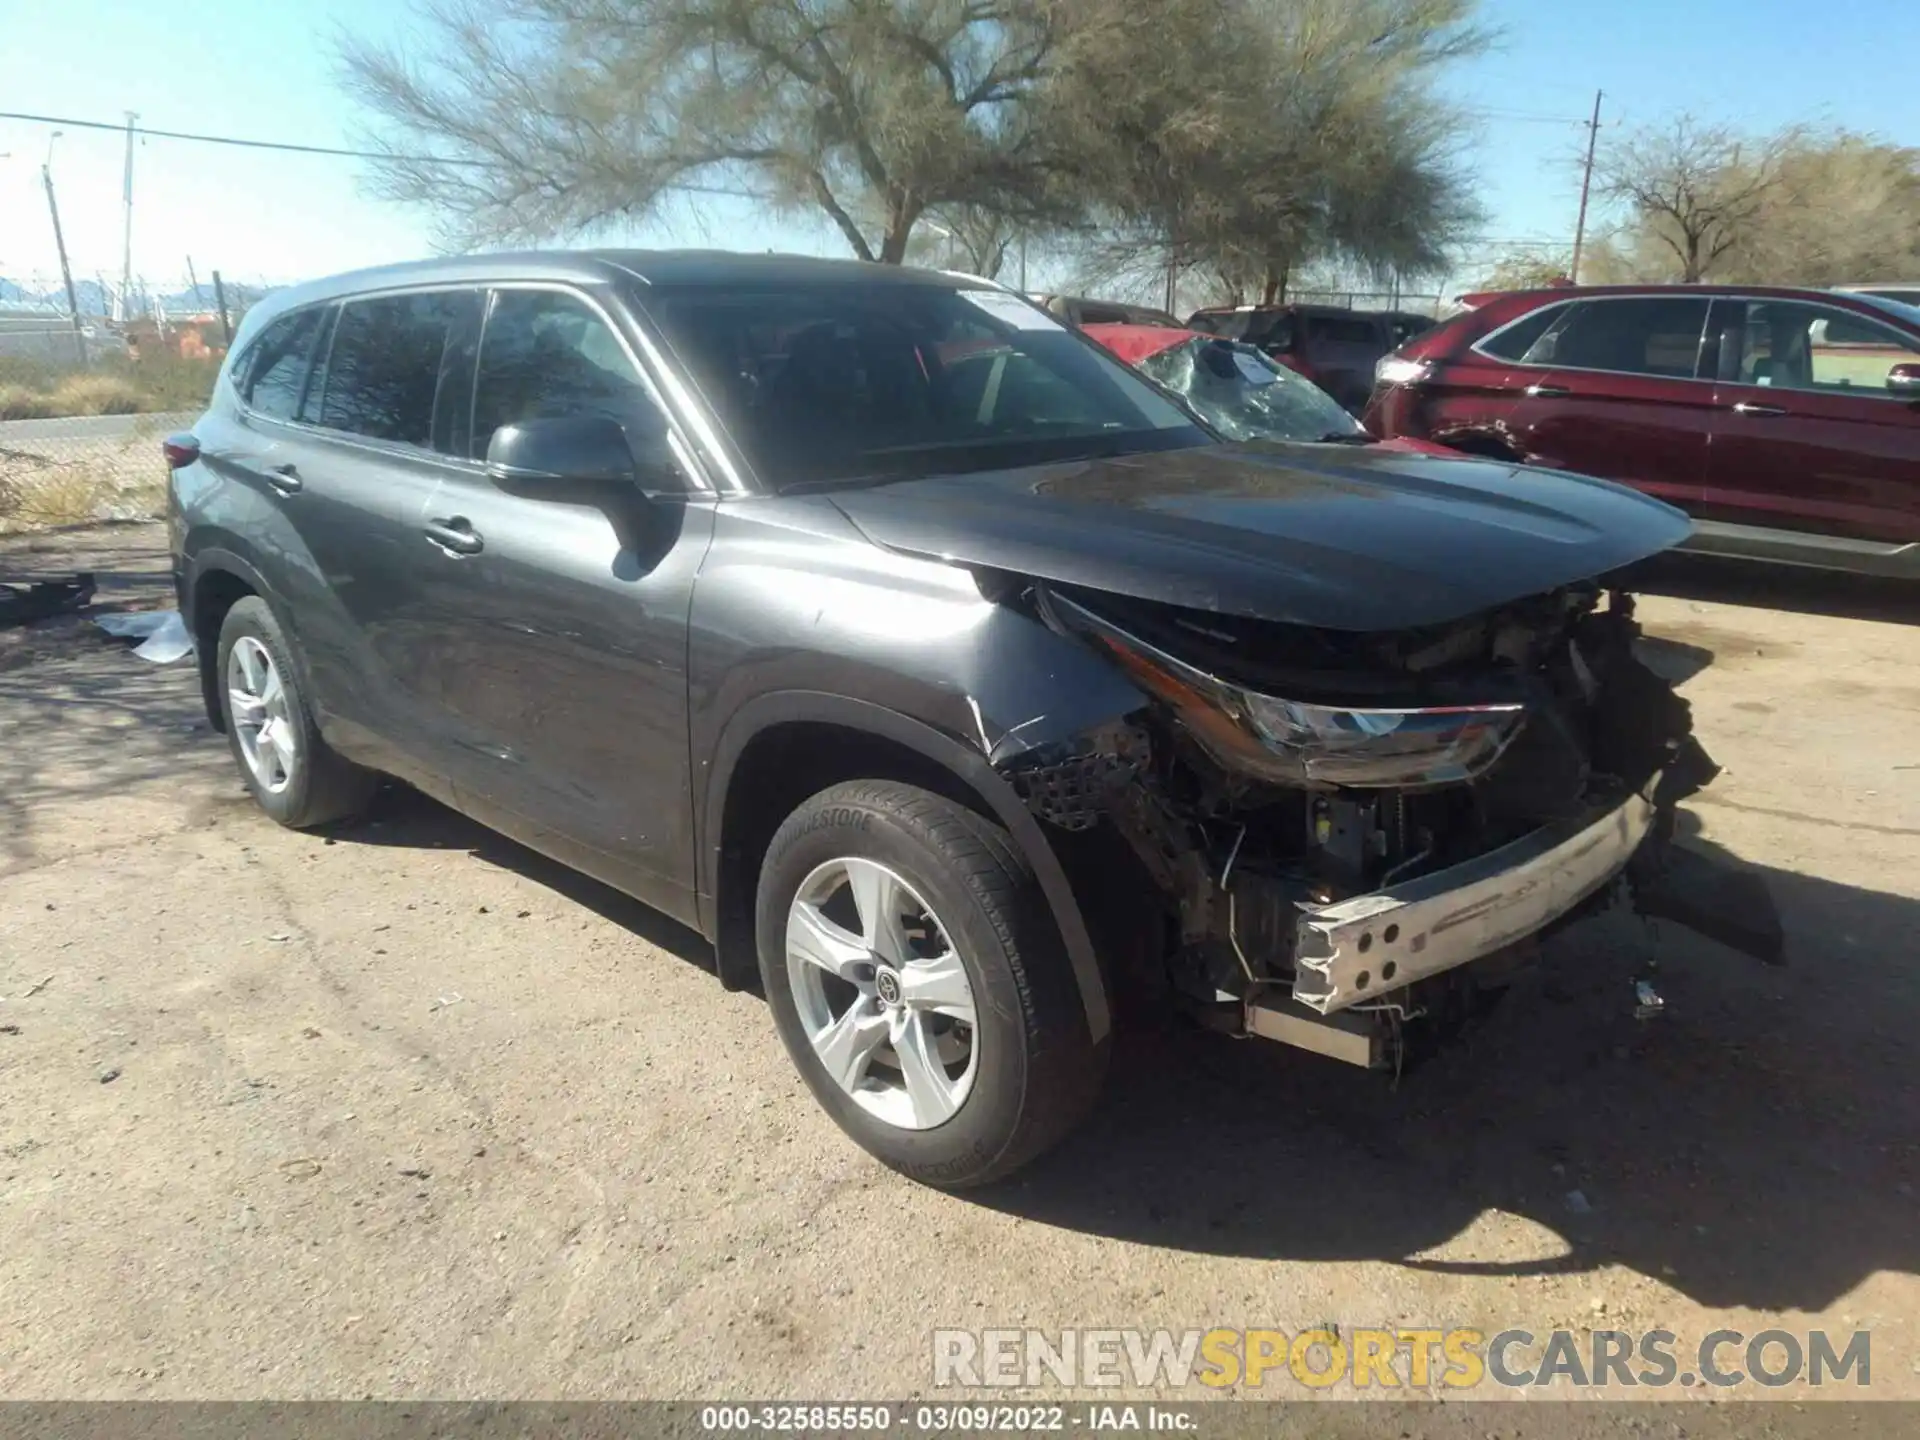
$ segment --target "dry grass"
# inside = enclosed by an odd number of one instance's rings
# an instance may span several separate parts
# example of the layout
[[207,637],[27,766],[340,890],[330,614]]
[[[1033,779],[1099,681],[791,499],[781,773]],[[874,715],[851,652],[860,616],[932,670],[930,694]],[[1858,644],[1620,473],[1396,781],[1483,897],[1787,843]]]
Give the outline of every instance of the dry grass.
[[[0,432],[0,535],[70,525],[155,517],[165,508],[166,472],[157,450],[162,417],[137,417],[124,432],[97,438],[61,436],[8,438]],[[104,389],[90,403],[104,404],[112,398]]]
[[164,351],[152,351],[136,359],[118,357],[85,369],[11,357],[0,358],[0,420],[191,410],[205,405],[219,365],[215,359],[189,359]]
[[64,377],[51,395],[58,414],[74,416],[132,414],[149,408],[146,395],[128,380],[114,374],[96,374]]
[[151,517],[160,513],[165,502],[165,478],[157,469],[150,480],[121,481],[84,466],[22,467],[15,458],[0,452],[0,535],[24,533],[47,528],[103,521]]
[[0,385],[0,420],[46,418],[55,414],[53,397],[16,383]]

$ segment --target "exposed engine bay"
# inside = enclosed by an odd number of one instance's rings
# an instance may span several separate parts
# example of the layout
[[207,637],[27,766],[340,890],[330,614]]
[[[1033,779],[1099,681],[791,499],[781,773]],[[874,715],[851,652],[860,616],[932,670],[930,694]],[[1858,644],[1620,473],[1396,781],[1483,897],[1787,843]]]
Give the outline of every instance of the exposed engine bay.
[[1765,886],[1751,876],[1693,873],[1670,842],[1675,805],[1719,773],[1692,735],[1689,705],[1637,655],[1633,598],[1588,581],[1447,624],[1388,634],[1305,629],[1035,582],[1016,598],[1048,626],[1101,650],[1153,699],[1144,709],[1093,732],[1013,758],[1003,767],[1032,811],[1061,831],[1117,835],[1161,899],[1157,980],[1181,1007],[1220,1029],[1268,1036],[1367,1066],[1399,1066],[1414,1022],[1454,1016],[1547,930],[1626,892],[1642,913],[1672,917],[1773,963],[1780,959],[1781,933]]

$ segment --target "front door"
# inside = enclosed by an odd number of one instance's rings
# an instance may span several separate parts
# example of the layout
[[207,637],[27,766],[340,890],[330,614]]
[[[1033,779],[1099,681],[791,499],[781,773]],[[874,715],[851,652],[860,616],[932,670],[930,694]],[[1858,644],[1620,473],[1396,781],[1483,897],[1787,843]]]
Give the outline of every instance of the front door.
[[1897,330],[1843,307],[1807,301],[1729,300],[1716,306],[1716,324],[1721,332],[1721,379],[1710,469],[1701,515],[1710,522],[1823,535],[1882,549],[1920,541],[1920,403],[1888,389],[1888,373],[1895,364],[1920,364],[1920,344]]
[[686,656],[692,589],[713,529],[711,504],[695,493],[648,496],[636,485],[526,486],[514,491],[487,478],[481,463],[495,428],[528,419],[597,411],[628,419],[658,404],[631,351],[597,304],[571,290],[502,288],[493,294],[481,339],[469,463],[448,476],[430,505],[425,527],[437,537],[424,580],[434,644],[421,658],[427,688],[446,711],[460,802],[479,818],[690,923],[694,918]]

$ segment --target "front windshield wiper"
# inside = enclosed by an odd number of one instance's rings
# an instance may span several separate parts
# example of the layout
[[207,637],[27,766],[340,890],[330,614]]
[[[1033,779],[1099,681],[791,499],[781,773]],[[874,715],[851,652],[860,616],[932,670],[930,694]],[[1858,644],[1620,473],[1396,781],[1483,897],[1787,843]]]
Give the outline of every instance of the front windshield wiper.
[[1364,445],[1377,443],[1376,438],[1369,433],[1362,430],[1354,431],[1330,432],[1317,436],[1317,443]]

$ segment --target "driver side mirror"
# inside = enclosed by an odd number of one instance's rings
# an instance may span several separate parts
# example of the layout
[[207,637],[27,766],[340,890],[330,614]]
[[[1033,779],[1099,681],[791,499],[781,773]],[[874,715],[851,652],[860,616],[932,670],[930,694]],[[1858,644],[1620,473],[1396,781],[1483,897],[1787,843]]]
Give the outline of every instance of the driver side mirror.
[[539,417],[499,426],[489,440],[485,462],[487,477],[504,486],[541,486],[567,483],[636,485],[644,491],[679,488],[664,417],[640,435],[608,414]]
[[1886,388],[1890,394],[1905,398],[1920,398],[1920,364],[1910,363],[1900,363],[1891,367],[1886,379]]

